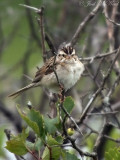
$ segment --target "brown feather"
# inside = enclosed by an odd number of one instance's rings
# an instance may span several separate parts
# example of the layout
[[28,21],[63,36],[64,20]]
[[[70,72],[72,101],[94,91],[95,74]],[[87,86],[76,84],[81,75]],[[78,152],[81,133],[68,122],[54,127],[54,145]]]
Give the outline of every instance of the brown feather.
[[31,88],[36,84],[32,83],[27,86],[18,90],[18,91],[9,95],[8,97],[17,96],[18,96],[23,92]]
[[[45,75],[47,75],[53,72],[53,68],[54,58],[56,57],[52,57],[47,61],[46,62],[43,66],[44,67],[42,67],[37,71],[34,79],[31,84],[21,89],[20,89],[16,92],[9,95],[9,97],[16,96],[20,95],[21,93],[33,87],[35,87],[35,84],[41,81],[42,77]],[[54,66],[56,66],[57,63],[55,62]]]
[[[47,75],[53,72],[53,68],[54,58],[56,57],[52,57],[47,61],[46,61],[45,65],[42,66],[44,67],[42,67],[37,71],[34,79],[32,83],[36,83],[41,81],[42,77],[45,75]],[[54,67],[56,67],[57,63],[58,62],[55,62]]]

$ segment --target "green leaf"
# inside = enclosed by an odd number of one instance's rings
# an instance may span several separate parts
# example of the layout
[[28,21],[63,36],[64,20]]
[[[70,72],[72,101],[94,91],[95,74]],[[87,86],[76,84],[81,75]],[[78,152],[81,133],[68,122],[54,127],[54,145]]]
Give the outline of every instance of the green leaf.
[[[71,113],[73,108],[74,108],[74,102],[72,98],[73,97],[68,96],[70,97],[66,97],[64,102],[63,105],[66,110],[69,114]],[[64,111],[63,110],[61,114],[62,115],[62,119],[65,115]]]
[[45,136],[45,132],[44,127],[43,116],[39,113],[41,112],[34,110],[32,107],[31,111],[30,109],[27,115],[31,121],[36,122],[39,128],[39,131],[40,137],[44,137]]
[[59,159],[62,152],[62,150],[60,146],[58,146],[62,143],[57,142],[51,135],[47,135],[47,141],[46,139],[47,146],[44,151],[43,154],[42,158],[43,160],[47,160],[51,159],[58,160]]
[[52,147],[48,147],[50,148],[46,147],[43,153],[42,158],[44,160],[48,160],[52,159],[57,160],[60,158],[62,151],[61,147],[57,147],[56,146]]
[[55,133],[57,129],[56,126],[59,122],[58,117],[57,117],[53,119],[51,119],[47,117],[43,117],[45,128],[46,132],[50,134]]
[[34,122],[27,117],[26,115],[21,112],[19,108],[18,107],[18,111],[23,120],[28,124],[28,127],[29,125],[38,136],[40,135],[39,128],[36,122]]
[[63,160],[81,160],[77,158],[76,155],[70,153],[66,151],[62,151],[62,156]]
[[61,147],[51,147],[51,155],[52,159],[57,160],[60,158],[62,150]]
[[35,142],[36,143],[31,143],[33,142],[26,141],[26,145],[28,149],[29,148],[31,150],[40,151],[41,147],[43,147],[44,144],[43,143],[41,139],[39,138],[37,138]]
[[23,140],[27,140],[26,139],[29,135],[29,129],[28,126],[25,130],[25,128],[23,128],[22,133],[21,133],[17,136],[23,139]]
[[62,136],[58,136],[54,138],[50,135],[47,135],[46,143],[50,146],[55,146],[55,145],[59,146],[59,145],[63,144],[63,142],[64,138]]
[[120,160],[120,147],[116,148],[118,147],[113,147],[115,148],[111,148],[108,152],[105,153],[105,160]]
[[41,139],[39,138],[38,138],[35,143],[35,150],[39,151],[44,144],[43,143]]
[[25,146],[31,150],[34,150],[35,148],[35,144],[29,141],[26,141],[25,144]]
[[48,148],[46,147],[44,151],[42,156],[42,160],[50,160],[50,153]]
[[27,143],[25,142],[27,137],[28,137],[28,130],[23,129],[22,133],[17,136],[12,136],[12,139],[6,142],[7,146],[5,148],[9,150],[11,152],[17,155],[23,155],[27,153],[28,151],[25,144]]
[[60,145],[60,143],[55,140],[51,135],[47,135],[47,140],[46,141],[49,146],[58,145]]
[[58,136],[54,139],[60,144],[63,144],[64,137],[60,136]]
[[22,141],[18,140],[10,140],[8,141],[7,142],[7,146],[5,148],[9,150],[11,152],[17,155],[23,155],[27,153],[28,152],[25,146],[25,143],[21,140]]
[[68,96],[70,97],[66,97],[64,103],[63,104],[67,111],[67,112],[71,113],[72,110],[74,106],[74,102],[72,98],[73,97]]

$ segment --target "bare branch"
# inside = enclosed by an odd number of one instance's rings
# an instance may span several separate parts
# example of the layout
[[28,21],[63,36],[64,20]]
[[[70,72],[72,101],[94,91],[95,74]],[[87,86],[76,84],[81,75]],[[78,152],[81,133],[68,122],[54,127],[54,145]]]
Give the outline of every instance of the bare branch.
[[119,111],[114,111],[112,112],[99,113],[87,113],[87,116],[96,115],[100,115],[101,116],[106,115],[110,115],[119,113]]
[[106,11],[106,6],[108,5],[104,2],[106,1],[102,2],[104,3],[103,7],[104,7],[103,13],[106,19],[110,22],[115,25],[120,26],[120,24],[116,22],[110,18],[109,17]]
[[36,12],[40,12],[41,10],[42,9],[38,9],[38,8],[27,5],[23,4],[19,4],[19,5],[32,10]]
[[73,37],[72,36],[72,41],[71,39],[70,43],[72,46],[76,44],[76,43],[79,38],[81,32],[85,27],[88,23],[90,21],[92,21],[90,20],[94,18],[94,15],[95,17],[97,13],[102,6],[102,1],[104,0],[99,0],[98,4],[96,6],[89,14],[83,21],[84,22],[80,23]]
[[103,80],[102,84],[101,85],[98,89],[92,96],[92,97],[89,101],[84,110],[80,118],[80,119],[77,124],[81,124],[85,118],[87,113],[91,106],[94,101],[98,95],[102,90],[106,82],[109,77],[109,76],[112,71],[112,69],[119,55],[120,49],[120,48],[119,48],[112,63],[109,69],[108,70],[107,74],[106,75]]
[[53,55],[56,55],[57,50],[53,44],[50,38],[46,32],[45,34],[45,39],[49,47],[50,48]]
[[46,57],[45,43],[45,37],[44,26],[43,15],[44,9],[42,6],[41,8],[38,12],[37,10],[37,14],[41,17],[39,18],[41,19],[37,18],[38,23],[40,26],[41,34],[42,48],[43,59],[45,63],[47,56]]
[[93,63],[95,59],[97,59],[109,56],[114,54],[119,50],[117,49],[111,52],[106,53],[98,54],[92,57],[80,58],[78,58],[82,61],[90,61],[90,63]]
[[95,160],[96,160],[96,153],[90,153],[82,151],[76,144],[75,141],[75,139],[74,139],[69,136],[68,135],[66,130],[65,123],[67,116],[68,115],[66,115],[63,120],[63,124],[62,122],[63,126],[64,135],[66,136],[66,137],[71,143],[73,148],[77,150],[75,151],[79,151],[77,152],[81,155],[79,156],[84,156],[91,157]]

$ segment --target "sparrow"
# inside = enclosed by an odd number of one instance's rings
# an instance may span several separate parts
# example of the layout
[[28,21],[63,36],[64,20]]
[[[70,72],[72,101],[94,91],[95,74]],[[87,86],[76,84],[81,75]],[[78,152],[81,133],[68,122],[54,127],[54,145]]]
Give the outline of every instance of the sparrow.
[[20,94],[27,90],[35,87],[42,86],[49,89],[51,92],[55,93],[59,93],[60,89],[60,83],[63,87],[65,92],[75,85],[76,83],[80,78],[85,68],[84,65],[79,59],[75,52],[75,48],[74,50],[72,46],[67,45],[58,50],[58,54],[57,55],[52,57],[46,61],[44,65],[40,68],[38,69],[32,82],[28,85],[23,88],[20,89],[14,93],[10,94],[9,97],[21,95]]

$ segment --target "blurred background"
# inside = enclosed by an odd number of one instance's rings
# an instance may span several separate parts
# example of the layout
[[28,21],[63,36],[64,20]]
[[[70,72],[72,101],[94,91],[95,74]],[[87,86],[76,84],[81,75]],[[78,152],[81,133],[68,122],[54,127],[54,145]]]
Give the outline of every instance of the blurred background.
[[[79,24],[89,13],[93,9],[97,3],[97,0],[95,1],[85,2],[81,0],[0,0],[0,159],[5,160],[15,160],[14,156],[7,151],[4,147],[7,139],[4,133],[4,129],[7,128],[11,129],[13,133],[19,132],[21,131],[22,123],[20,118],[17,112],[16,107],[18,104],[22,107],[26,107],[29,100],[31,101],[32,105],[41,111],[41,113],[45,114],[49,113],[50,109],[49,104],[49,99],[45,92],[43,88],[36,88],[28,91],[23,94],[15,99],[11,98],[7,98],[9,94],[26,85],[30,83],[30,79],[26,78],[25,74],[26,75],[34,79],[34,75],[37,70],[36,66],[41,67],[43,64],[41,42],[40,28],[35,17],[39,17],[36,13],[21,6],[18,4],[25,4],[39,8],[39,7],[44,6],[44,25],[45,31],[49,36],[55,47],[58,49],[59,45],[64,42],[69,42],[74,34]],[[100,11],[90,23],[83,31],[80,36],[79,40],[75,47],[77,53],[79,57],[86,57],[95,55],[98,53],[104,53],[109,51],[110,45],[110,40],[108,36],[108,30],[106,22],[104,15]],[[73,115],[75,118],[79,117],[82,110],[82,105],[84,106],[96,88],[93,80],[89,77],[87,77],[87,73],[85,72],[82,78],[73,89],[68,92],[68,95],[72,95],[74,97],[76,106]],[[88,65],[92,73],[95,73],[98,65],[100,61],[98,59],[93,63]],[[101,69],[105,75],[106,68],[111,62],[105,59],[104,60]],[[51,52],[46,42],[47,54],[50,58]],[[108,87],[115,77],[115,73],[112,73],[111,80],[108,84]],[[96,107],[100,105],[99,97],[95,102]],[[119,44],[119,30],[116,35],[118,44]],[[100,83],[102,75],[99,74],[98,78],[97,78]],[[101,119],[97,117],[98,123],[99,123]],[[89,95],[83,99],[82,99],[85,95]],[[115,50],[118,46],[114,46]],[[88,143],[93,144],[89,140]],[[118,99],[116,95],[114,96]],[[96,124],[94,124],[97,129]]]

